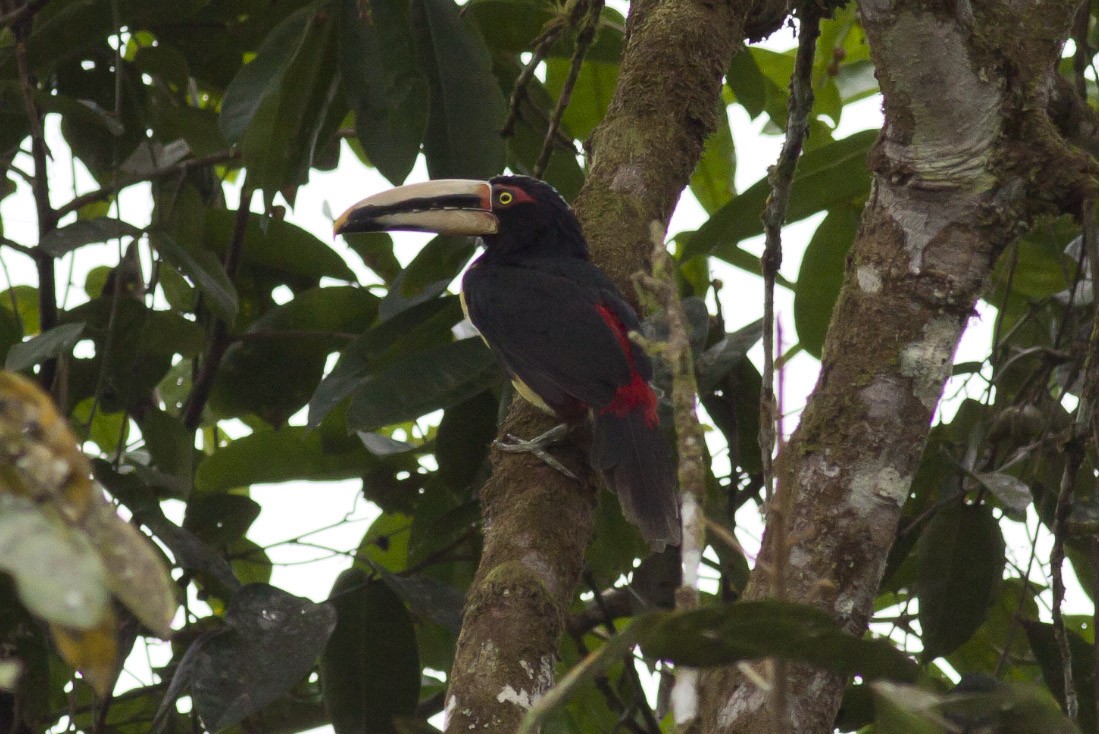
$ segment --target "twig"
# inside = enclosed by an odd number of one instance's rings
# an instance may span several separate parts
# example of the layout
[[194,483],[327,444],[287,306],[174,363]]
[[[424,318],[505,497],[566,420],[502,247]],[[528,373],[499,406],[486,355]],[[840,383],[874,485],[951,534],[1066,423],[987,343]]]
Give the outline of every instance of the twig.
[[519,110],[520,106],[527,96],[527,89],[538,66],[544,58],[549,48],[556,42],[567,26],[567,22],[560,18],[554,18],[549,21],[533,43],[532,56],[530,60],[520,73],[515,82],[509,101],[509,111],[500,132],[504,137],[510,137],[514,132],[514,126],[519,117]]
[[[33,14],[29,13],[14,28],[16,65],[25,112],[30,128],[32,158],[34,162],[34,174],[31,184],[37,212],[39,241],[56,228],[57,216],[50,203],[47,163],[48,149],[45,142],[41,115],[34,98],[35,84],[26,60],[26,40]],[[36,248],[35,257],[39,281],[38,298],[40,326],[41,332],[46,332],[57,324],[56,282],[53,258]],[[56,357],[42,362],[39,378],[42,385],[48,392],[53,390],[57,367]]]
[[1081,4],[1074,21],[1072,36],[1076,47],[1073,59],[1075,89],[1082,102],[1087,105],[1087,84],[1086,73],[1091,60],[1091,53],[1088,42],[1088,29],[1090,17],[1091,2]]
[[[182,411],[183,424],[190,431],[194,431],[200,423],[203,410],[209,397],[220,362],[229,344],[228,325],[224,319],[218,318],[212,326],[204,359]],[[224,261],[225,273],[231,281],[235,277],[243,248],[253,191],[246,183],[242,189],[240,202],[235,219],[233,233]]]
[[[632,656],[627,656],[624,662],[624,674],[630,679],[635,696],[640,697],[639,701],[627,708],[619,695],[612,690],[605,675],[601,677],[612,695],[607,695],[608,702],[613,706],[616,699],[620,705],[616,710],[620,715],[620,724],[627,727],[636,734],[659,734],[662,730],[644,696],[643,689],[640,683]],[[595,605],[600,611],[602,616],[602,623],[610,636],[618,634],[611,609],[606,603],[601,590],[590,570],[585,569],[584,578],[593,594]],[[633,719],[632,712],[634,708],[639,709],[646,726],[641,726]],[[578,649],[586,656],[586,647],[582,640],[582,636],[577,636]]]
[[[1096,351],[1099,347],[1099,319],[1094,317],[1082,371],[1083,384],[1071,433],[1064,446],[1065,462],[1056,504],[1052,529],[1053,541],[1050,557],[1053,596],[1052,619],[1055,638],[1061,655],[1066,717],[1073,721],[1077,718],[1079,704],[1075,689],[1070,647],[1062,610],[1065,592],[1062,567],[1065,559],[1065,547],[1077,474],[1083,460],[1086,438],[1096,430],[1096,400],[1099,395],[1099,366],[1096,362]],[[1082,203],[1081,220],[1084,240],[1082,248],[1089,258],[1094,289],[1098,287],[1095,282],[1099,257],[1094,209],[1096,201],[1089,199]],[[1099,301],[1093,301],[1093,308],[1099,308]]]
[[5,27],[9,26],[14,27],[24,20],[33,17],[49,0],[29,0],[26,3],[0,16],[0,27]]
[[[788,555],[786,524],[793,493],[792,487],[787,487],[782,499],[777,502],[772,455],[775,443],[776,409],[774,389],[774,291],[782,256],[781,232],[786,216],[792,181],[807,132],[809,116],[813,105],[812,75],[816,41],[820,33],[819,10],[812,2],[801,5],[798,49],[791,81],[786,136],[777,163],[769,169],[768,178],[773,189],[762,217],[765,230],[765,250],[761,260],[764,282],[764,310],[763,339],[764,363],[760,402],[760,444],[764,486],[768,507],[768,537],[772,553],[771,565],[772,588],[777,599],[782,600],[786,597],[786,570]],[[789,731],[785,660],[774,660],[774,683],[770,694],[775,732]]]
[[[658,351],[672,369],[672,399],[678,451],[677,473],[682,497],[682,583],[675,593],[677,609],[690,609],[699,607],[698,578],[705,543],[706,520],[702,510],[705,494],[704,437],[696,414],[697,388],[689,336],[689,324],[681,303],[674,268],[664,243],[664,226],[655,220],[651,225],[650,235],[653,243],[652,276],[634,276],[638,289],[654,297],[668,324],[669,334],[667,341],[659,345]],[[698,689],[698,670],[678,665],[675,672],[676,678],[671,694],[673,713],[677,730],[683,730],[695,723],[699,712]]]
[[192,158],[149,172],[121,179],[96,190],[76,197],[56,210],[56,216],[59,218],[76,211],[85,205],[106,199],[121,190],[135,184],[153,180],[174,174],[184,173],[193,168],[199,168],[240,159],[240,152],[236,150],[224,150]]
[[[604,0],[586,0],[591,4],[586,7],[586,11],[577,30],[577,37],[569,71],[551,117],[540,155],[532,171],[533,177],[540,178],[543,174],[551,157],[560,123],[578,77],[587,51],[593,40],[600,15],[604,5]],[[584,3],[577,3],[578,7]]]

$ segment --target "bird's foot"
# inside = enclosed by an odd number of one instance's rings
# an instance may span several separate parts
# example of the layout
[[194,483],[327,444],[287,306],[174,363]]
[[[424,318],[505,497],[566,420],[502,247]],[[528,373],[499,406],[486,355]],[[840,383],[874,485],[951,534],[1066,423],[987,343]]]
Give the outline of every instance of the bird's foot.
[[497,440],[493,442],[494,447],[502,451],[513,453],[531,453],[548,465],[573,480],[580,481],[576,475],[546,451],[548,447],[559,442],[572,430],[573,426],[563,423],[555,426],[537,437],[527,440],[521,439],[511,434],[505,435],[509,442]]

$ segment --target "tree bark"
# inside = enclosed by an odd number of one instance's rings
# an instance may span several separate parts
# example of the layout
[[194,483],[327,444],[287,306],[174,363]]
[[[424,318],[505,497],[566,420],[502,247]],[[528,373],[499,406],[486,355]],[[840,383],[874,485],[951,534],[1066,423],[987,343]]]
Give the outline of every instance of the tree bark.
[[[596,489],[581,446],[554,449],[557,457],[585,481],[580,485],[528,455],[494,454],[492,475],[481,492],[485,540],[482,559],[468,597],[445,705],[446,731],[513,732],[533,701],[553,684],[558,639],[582,569],[584,553],[591,536]],[[608,113],[592,137],[592,166],[575,206],[596,263],[604,268],[626,296],[633,300],[632,273],[647,269],[650,250],[649,224],[653,219],[666,223],[700,156],[706,136],[714,129],[723,73],[740,44],[751,3],[741,0],[634,0],[627,23],[627,40],[618,83]],[[520,400],[514,403],[502,431],[529,438],[552,425],[551,420]]]
[[[997,256],[1042,212],[1077,212],[1081,199],[1095,190],[1095,167],[1088,157],[1065,142],[1047,115],[1057,61],[1078,0],[1046,0],[1030,3],[861,0],[860,9],[885,101],[885,126],[869,159],[874,181],[826,341],[819,380],[793,436],[776,463],[779,500],[771,510],[763,549],[744,596],[750,600],[772,596],[776,580],[768,575],[777,553],[787,553],[786,600],[813,604],[834,616],[846,631],[858,635],[865,631],[884,566],[958,341]],[[733,669],[713,670],[703,677],[703,732],[830,732],[843,693],[843,678],[802,666],[790,666],[785,686],[789,722],[781,727],[771,717],[766,694]],[[776,513],[786,513],[785,539],[773,530]]]

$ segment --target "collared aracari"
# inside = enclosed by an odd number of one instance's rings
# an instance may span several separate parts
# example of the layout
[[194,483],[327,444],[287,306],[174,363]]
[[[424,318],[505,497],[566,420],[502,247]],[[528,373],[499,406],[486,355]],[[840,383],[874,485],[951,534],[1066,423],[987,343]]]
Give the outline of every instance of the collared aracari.
[[524,398],[572,425],[591,415],[593,428],[590,465],[602,473],[619,498],[625,516],[639,527],[646,541],[656,549],[681,542],[678,500],[665,442],[659,430],[656,395],[649,384],[653,369],[648,354],[627,335],[640,327],[635,312],[606,274],[590,262],[587,243],[572,209],[550,185],[526,176],[498,176],[489,181],[439,180],[403,186],[374,195],[355,204],[335,221],[335,234],[389,230],[406,230],[481,237],[485,249],[463,276],[461,299],[465,312]]

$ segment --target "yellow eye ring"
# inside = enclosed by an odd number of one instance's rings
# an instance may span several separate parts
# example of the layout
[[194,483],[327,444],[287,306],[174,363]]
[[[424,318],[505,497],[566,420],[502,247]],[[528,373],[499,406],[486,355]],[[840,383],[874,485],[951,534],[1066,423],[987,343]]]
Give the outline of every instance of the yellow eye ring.
[[498,202],[502,205],[509,205],[513,200],[513,196],[510,192],[504,191],[498,195]]

